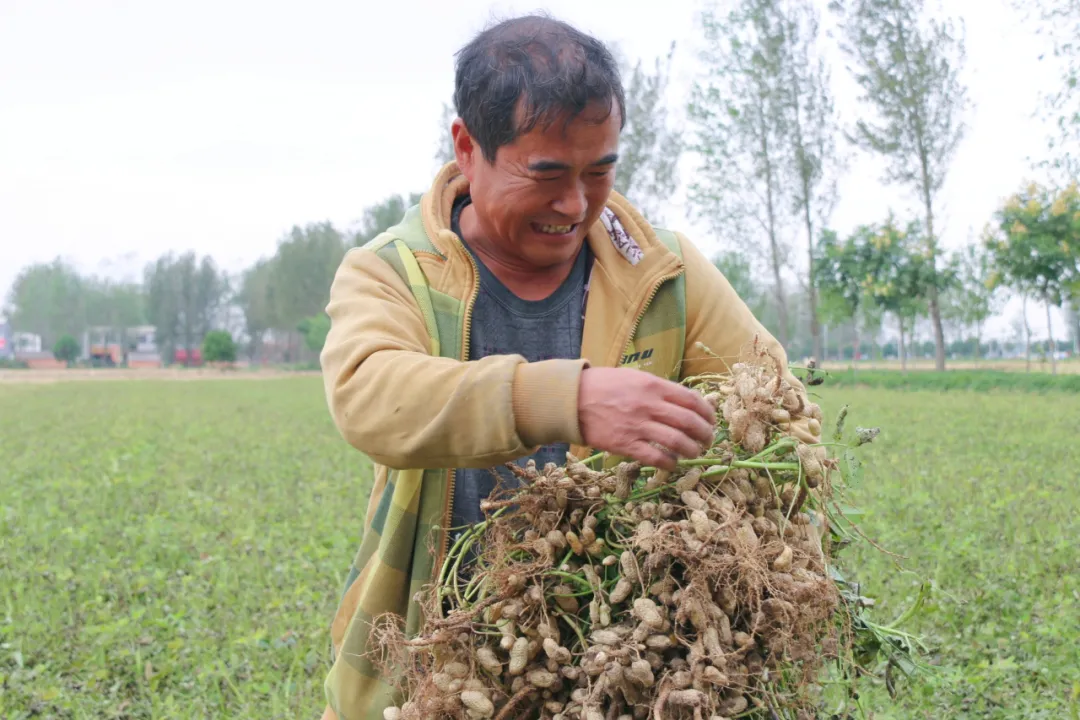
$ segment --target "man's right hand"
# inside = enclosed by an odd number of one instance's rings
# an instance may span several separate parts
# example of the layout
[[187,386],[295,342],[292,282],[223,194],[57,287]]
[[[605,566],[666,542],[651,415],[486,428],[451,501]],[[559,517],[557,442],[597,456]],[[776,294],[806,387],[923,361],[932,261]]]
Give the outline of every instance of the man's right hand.
[[586,446],[633,459],[647,465],[674,471],[678,459],[698,457],[713,443],[715,411],[700,394],[679,384],[636,369],[595,367],[584,369],[580,380],[578,404],[579,423]]

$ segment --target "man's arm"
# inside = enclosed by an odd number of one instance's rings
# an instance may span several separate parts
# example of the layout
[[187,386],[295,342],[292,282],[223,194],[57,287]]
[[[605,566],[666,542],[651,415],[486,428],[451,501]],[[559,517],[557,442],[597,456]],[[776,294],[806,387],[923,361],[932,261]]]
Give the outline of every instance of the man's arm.
[[[683,253],[686,269],[687,330],[682,377],[688,377],[708,372],[727,373],[740,359],[740,355],[751,347],[755,337],[780,363],[784,370],[783,377],[805,401],[809,402],[804,386],[788,369],[788,360],[785,350],[757,319],[721,272],[682,233],[677,233]],[[806,418],[792,423],[790,433],[808,444],[820,442],[820,438],[809,431]],[[704,350],[699,347],[698,342],[709,349]]]
[[406,285],[388,264],[372,252],[357,247],[348,252],[335,275],[327,310],[332,325],[320,357],[327,399],[335,423],[345,440],[377,462],[392,468],[489,467],[530,454],[537,446],[556,441],[582,442],[578,419],[578,386],[586,360],[550,360],[528,364],[520,355],[501,355],[465,362],[429,355],[430,340],[418,305]]

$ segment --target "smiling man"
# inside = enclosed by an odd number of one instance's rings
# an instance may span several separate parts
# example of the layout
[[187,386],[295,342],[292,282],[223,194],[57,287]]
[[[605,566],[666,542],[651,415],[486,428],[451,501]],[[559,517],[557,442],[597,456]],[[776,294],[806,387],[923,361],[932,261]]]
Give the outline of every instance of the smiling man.
[[[327,718],[377,720],[386,706],[400,702],[372,662],[371,620],[386,611],[402,615],[411,634],[422,622],[414,594],[434,579],[455,529],[483,520],[480,504],[500,478],[508,486],[517,482],[504,463],[565,463],[567,451],[581,457],[599,451],[671,469],[679,457],[697,457],[712,441],[714,414],[709,404],[678,381],[701,372],[725,372],[757,336],[786,366],[785,352],[755,318],[719,271],[681,234],[651,227],[628,200],[612,192],[626,107],[616,64],[603,44],[559,21],[527,15],[480,32],[457,56],[453,136],[456,160],[442,169],[417,207],[375,240],[348,253],[335,277],[327,310],[333,323],[321,358],[329,407],[343,438],[373,460],[375,477],[359,548],[332,626],[334,664],[326,681]],[[358,522],[345,507],[339,525]],[[788,372],[785,379],[801,391],[800,383]],[[804,426],[793,432],[813,442]]]

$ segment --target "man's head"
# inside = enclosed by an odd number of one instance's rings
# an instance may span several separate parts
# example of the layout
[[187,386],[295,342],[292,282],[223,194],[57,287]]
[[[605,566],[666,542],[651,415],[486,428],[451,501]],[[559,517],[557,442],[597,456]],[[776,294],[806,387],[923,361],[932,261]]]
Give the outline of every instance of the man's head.
[[470,183],[472,199],[483,235],[502,252],[526,264],[542,268],[564,263],[576,254],[589,227],[597,220],[612,189],[619,136],[625,117],[624,96],[616,63],[602,43],[561,22],[541,16],[526,16],[501,23],[479,34],[457,55],[455,102],[458,117],[452,129],[457,162]]

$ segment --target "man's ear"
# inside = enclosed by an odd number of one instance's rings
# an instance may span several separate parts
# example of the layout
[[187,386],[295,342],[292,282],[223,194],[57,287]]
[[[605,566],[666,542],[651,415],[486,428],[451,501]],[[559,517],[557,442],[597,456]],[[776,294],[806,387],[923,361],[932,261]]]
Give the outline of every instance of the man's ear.
[[469,133],[462,119],[458,117],[452,123],[451,131],[456,161],[461,172],[471,181],[475,166],[481,159],[481,150]]

